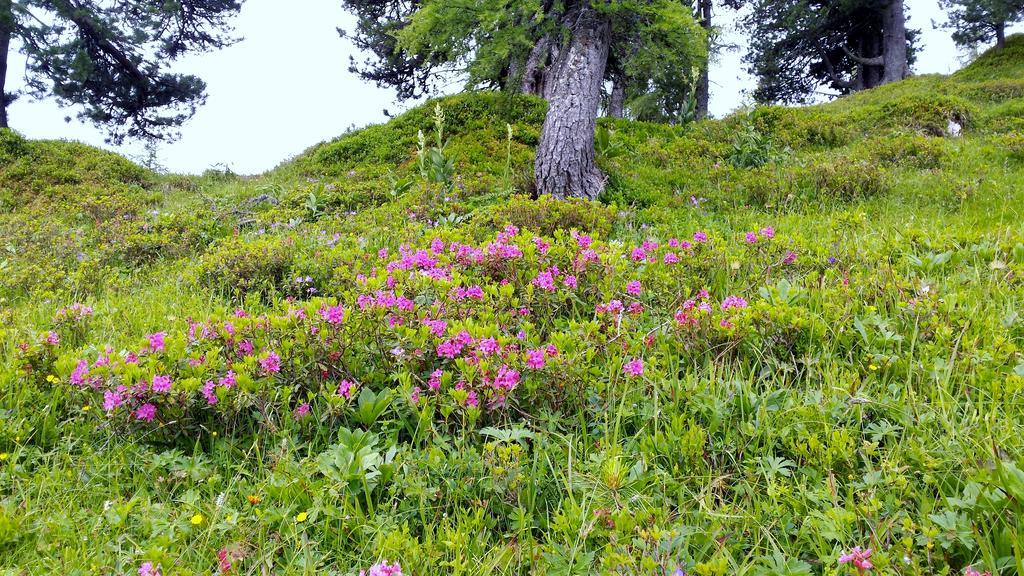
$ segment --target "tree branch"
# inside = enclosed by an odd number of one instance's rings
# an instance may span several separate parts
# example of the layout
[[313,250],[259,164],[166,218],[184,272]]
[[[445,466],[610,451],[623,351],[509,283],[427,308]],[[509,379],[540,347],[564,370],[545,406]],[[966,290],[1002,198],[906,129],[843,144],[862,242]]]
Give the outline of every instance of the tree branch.
[[871,58],[865,58],[855,54],[844,45],[841,48],[848,57],[860,64],[867,66],[884,66],[884,60],[882,56],[878,56]]

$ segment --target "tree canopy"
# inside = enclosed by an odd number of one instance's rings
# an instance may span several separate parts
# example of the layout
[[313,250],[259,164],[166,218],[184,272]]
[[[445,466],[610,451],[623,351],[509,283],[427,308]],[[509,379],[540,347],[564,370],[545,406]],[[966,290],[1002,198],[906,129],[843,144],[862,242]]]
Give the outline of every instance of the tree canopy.
[[952,39],[960,46],[973,47],[979,44],[994,42],[1000,49],[1005,43],[1005,29],[1010,24],[1024,20],[1024,0],[943,0],[939,3],[947,9],[949,17],[948,27],[953,29]]
[[233,42],[227,20],[240,9],[243,0],[174,0],[157,2],[141,0],[0,0],[0,89],[3,126],[7,124],[7,106],[15,96],[3,92],[8,53],[12,43],[27,56],[27,86],[35,97],[54,96],[61,105],[80,107],[79,118],[105,128],[110,142],[119,143],[126,138],[155,139],[173,137],[181,124],[193,116],[198,106],[205,102],[205,84],[199,77],[168,71],[169,64],[186,54],[220,48]]
[[750,49],[745,59],[759,82],[754,94],[757,101],[805,103],[823,86],[843,95],[907,77],[913,60],[913,41],[918,33],[907,29],[902,0],[754,0],[742,24],[750,35]]

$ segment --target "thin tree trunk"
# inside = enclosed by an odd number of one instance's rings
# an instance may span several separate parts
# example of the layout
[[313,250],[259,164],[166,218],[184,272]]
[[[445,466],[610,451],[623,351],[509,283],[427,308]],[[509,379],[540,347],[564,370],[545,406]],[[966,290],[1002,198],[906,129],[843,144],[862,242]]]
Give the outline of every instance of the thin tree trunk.
[[621,78],[614,81],[609,101],[608,116],[615,118],[622,118],[624,115],[624,108],[626,95],[625,82]]
[[523,67],[522,76],[520,80],[520,91],[526,94],[541,95],[543,92],[543,84],[544,70],[551,55],[551,39],[545,36],[534,45]]
[[606,180],[595,161],[594,136],[604,74],[607,64],[611,39],[610,23],[590,6],[589,0],[579,0],[567,11],[564,21],[571,30],[571,37],[567,45],[561,50],[545,76],[544,95],[549,104],[535,158],[535,174],[538,194],[548,194],[556,198],[575,197],[596,199],[603,190]]
[[996,47],[1000,49],[1005,48],[1005,22],[1001,22],[996,24],[995,30],[996,34]]
[[12,0],[0,0],[0,128],[5,128],[9,127],[7,107],[8,109],[9,99],[5,90],[8,65],[8,55],[13,29],[13,21]]
[[711,43],[710,35],[712,30],[712,0],[698,0],[697,8],[699,23],[709,35],[708,40],[708,59],[701,68],[696,89],[696,115],[697,119],[704,119],[708,117],[709,109],[710,92],[709,79],[709,70]]
[[891,0],[884,9],[883,16],[883,56],[884,68],[881,83],[885,84],[901,80],[907,77],[909,73],[904,0]]

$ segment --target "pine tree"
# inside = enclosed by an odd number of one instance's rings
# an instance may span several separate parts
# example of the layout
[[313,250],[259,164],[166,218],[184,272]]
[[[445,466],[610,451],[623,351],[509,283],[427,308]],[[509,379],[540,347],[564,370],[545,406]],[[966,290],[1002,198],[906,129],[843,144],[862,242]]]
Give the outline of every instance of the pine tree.
[[1024,20],[1024,0],[943,0],[939,3],[950,13],[947,27],[954,29],[952,36],[957,44],[964,47],[974,47],[980,44],[994,42],[999,49],[1005,45],[1005,28],[1010,24]]
[[[356,37],[362,36],[364,45],[374,46],[370,58],[360,70],[364,77],[398,87],[400,96],[414,93],[411,87],[424,92],[439,71],[464,76],[468,88],[499,88],[542,96],[550,103],[534,162],[537,192],[562,197],[596,198],[604,188],[605,178],[596,165],[593,145],[596,117],[601,107],[606,79],[649,88],[658,82],[657,71],[672,68],[689,70],[706,58],[706,33],[694,20],[691,8],[676,0],[478,0],[471,3],[459,0],[429,0],[375,3],[377,11],[364,0],[344,0],[344,5],[360,16]],[[393,47],[378,32],[387,30],[394,39]],[[615,96],[605,106],[618,107]]]
[[227,20],[240,9],[242,0],[170,0],[157,2],[140,0],[0,0],[0,127],[7,127],[8,107],[16,95],[5,92],[8,57],[13,46],[27,56],[27,83],[30,94],[36,97],[54,96],[61,105],[81,108],[78,118],[106,128],[109,142],[120,143],[127,137],[147,140],[173,138],[178,127],[192,116],[205,99],[205,84],[199,77],[168,72],[168,64],[185,54],[221,48],[233,42]]
[[[907,29],[904,0],[753,0],[749,15],[742,21],[751,38],[750,51],[745,58],[758,82],[755,99],[762,102],[808,102],[824,86],[845,94],[900,80],[908,76],[913,62],[913,41],[918,32]],[[744,3],[732,1],[733,6]]]

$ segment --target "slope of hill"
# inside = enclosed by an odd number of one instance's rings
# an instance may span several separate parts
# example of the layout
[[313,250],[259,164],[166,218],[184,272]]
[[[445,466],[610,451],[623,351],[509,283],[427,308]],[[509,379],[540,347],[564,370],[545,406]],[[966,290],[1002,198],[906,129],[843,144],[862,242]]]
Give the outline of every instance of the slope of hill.
[[[603,203],[530,200],[528,176],[545,103],[497,94],[466,94],[432,102],[392,120],[318,145],[268,173],[251,179],[212,171],[198,178],[154,174],[112,154],[73,143],[30,141],[0,130],[0,573],[130,574],[157,567],[165,574],[356,574],[382,561],[399,562],[405,574],[842,574],[1024,573],[1024,103],[1024,36],[951,76],[923,76],[811,108],[762,107],[719,120],[676,127],[606,119],[599,126],[597,155],[610,180]],[[853,567],[869,555],[872,570]]]

